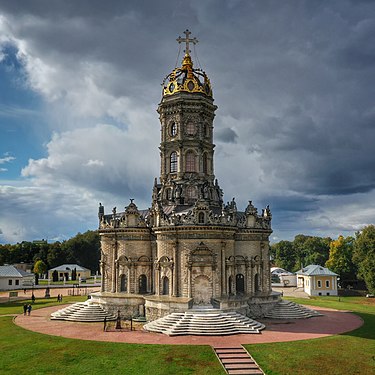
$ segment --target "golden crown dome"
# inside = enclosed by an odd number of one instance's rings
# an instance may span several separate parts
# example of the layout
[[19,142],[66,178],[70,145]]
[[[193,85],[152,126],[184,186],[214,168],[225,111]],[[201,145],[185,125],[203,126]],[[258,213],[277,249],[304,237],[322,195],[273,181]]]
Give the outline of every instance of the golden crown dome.
[[163,96],[169,96],[179,92],[200,93],[212,97],[212,90],[210,81],[205,72],[201,69],[194,69],[192,60],[190,55],[189,42],[195,44],[199,41],[195,38],[191,39],[189,37],[190,33],[188,29],[184,33],[186,34],[186,38],[179,37],[177,40],[179,43],[184,42],[186,43],[185,55],[182,61],[181,67],[175,68],[163,81]]

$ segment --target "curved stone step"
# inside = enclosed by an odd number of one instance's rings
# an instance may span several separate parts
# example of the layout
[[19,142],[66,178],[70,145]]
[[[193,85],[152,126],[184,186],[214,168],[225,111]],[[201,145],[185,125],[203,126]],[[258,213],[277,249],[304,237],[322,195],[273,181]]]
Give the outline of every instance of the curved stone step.
[[188,311],[184,313],[173,313],[151,322],[147,323],[144,327],[145,330],[162,333],[172,336],[179,335],[230,335],[242,333],[260,333],[260,331],[266,327],[263,324],[235,312],[204,312],[204,313]]
[[318,316],[322,316],[322,314],[316,311],[290,301],[286,301],[282,300],[268,313],[265,316],[265,318],[272,319],[304,319],[313,317]]
[[102,321],[106,318],[107,321],[116,320],[116,316],[110,314],[99,305],[89,300],[83,302],[79,302],[59,310],[51,314],[51,319],[54,320],[80,321],[81,322],[98,322]]

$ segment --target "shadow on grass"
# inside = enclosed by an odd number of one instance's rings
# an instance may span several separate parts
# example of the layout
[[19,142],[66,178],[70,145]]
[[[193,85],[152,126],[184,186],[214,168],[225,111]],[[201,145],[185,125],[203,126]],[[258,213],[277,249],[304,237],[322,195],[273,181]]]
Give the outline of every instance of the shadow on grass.
[[355,314],[359,316],[363,319],[364,323],[361,327],[352,331],[344,333],[342,335],[362,338],[369,339],[375,339],[375,314],[361,313],[357,313]]

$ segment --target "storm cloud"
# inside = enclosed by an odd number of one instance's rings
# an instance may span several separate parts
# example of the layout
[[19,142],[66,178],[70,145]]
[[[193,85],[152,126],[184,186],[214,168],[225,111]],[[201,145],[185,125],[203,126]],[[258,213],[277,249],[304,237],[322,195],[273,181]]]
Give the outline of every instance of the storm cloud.
[[[183,58],[175,39],[188,27],[200,42],[192,51],[193,63],[206,71],[211,80],[217,109],[215,121],[215,173],[228,201],[235,195],[240,209],[251,199],[259,208],[271,204],[275,239],[288,239],[299,233],[335,236],[342,234],[351,234],[361,226],[375,222],[375,209],[368,203],[373,201],[375,184],[375,81],[375,6],[374,2],[345,0],[329,1],[161,1],[41,1],[0,1],[0,56],[3,63],[11,46],[20,65],[18,83],[39,97],[43,104],[41,110],[46,125],[42,132],[47,140],[39,145],[42,155],[19,166],[19,177],[10,179],[2,170],[1,191],[0,243],[40,237],[65,238],[80,230],[96,228],[96,208],[99,200],[109,209],[113,206],[124,207],[132,197],[142,209],[149,206],[153,178],[159,175],[158,150],[160,127],[156,110],[161,97],[161,81]],[[21,159],[9,148],[0,152],[0,160],[11,157],[2,163],[3,169],[9,169]],[[0,113],[1,129],[5,129],[5,114]],[[40,133],[40,125],[31,125]],[[30,146],[24,136],[25,148]]]

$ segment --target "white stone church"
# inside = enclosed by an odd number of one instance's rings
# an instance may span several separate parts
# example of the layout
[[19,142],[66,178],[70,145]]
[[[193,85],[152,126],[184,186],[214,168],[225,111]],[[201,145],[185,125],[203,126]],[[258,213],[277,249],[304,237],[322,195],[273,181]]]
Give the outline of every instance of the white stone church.
[[196,38],[190,38],[190,32],[185,30],[185,38],[178,37],[177,41],[187,44],[181,66],[173,70],[164,80],[161,101],[158,108],[161,129],[160,152],[160,176],[153,185],[151,208],[140,210],[132,200],[122,213],[113,209],[111,214],[104,213],[104,206],[99,205],[99,231],[101,238],[101,267],[102,279],[101,292],[92,295],[92,299],[111,312],[120,311],[122,318],[145,314],[146,319],[151,321],[174,312],[184,312],[192,309],[207,308],[233,311],[252,317],[262,317],[280,301],[279,294],[271,292],[269,246],[269,237],[272,232],[270,208],[266,207],[259,212],[250,201],[242,211],[238,209],[234,198],[226,204],[223,199],[223,192],[214,176],[214,120],[216,107],[209,78],[203,70],[194,68],[188,44],[197,43]]

